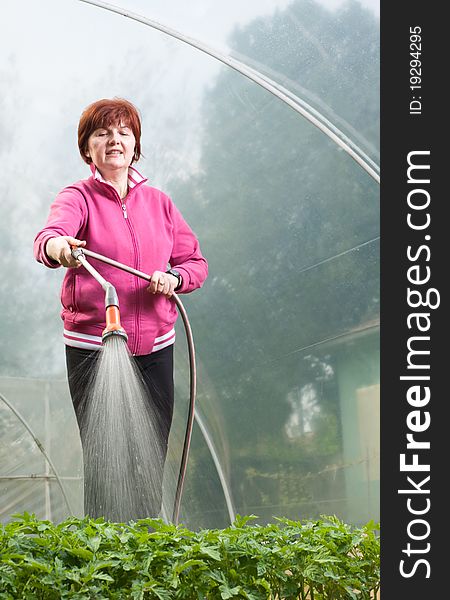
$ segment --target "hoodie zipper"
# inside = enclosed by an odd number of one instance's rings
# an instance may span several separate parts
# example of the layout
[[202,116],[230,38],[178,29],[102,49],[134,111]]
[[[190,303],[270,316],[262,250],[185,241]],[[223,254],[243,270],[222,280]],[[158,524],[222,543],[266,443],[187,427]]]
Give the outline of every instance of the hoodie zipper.
[[[139,262],[138,245],[134,230],[128,218],[127,210],[125,202],[123,202],[116,190],[111,185],[106,182],[101,182],[105,185],[112,189],[115,196],[120,203],[124,219],[127,220],[128,229],[130,234],[134,252],[134,268],[139,270]],[[136,308],[134,317],[135,325],[135,348],[130,348],[131,354],[136,355],[140,346],[140,340],[138,335],[140,315],[140,308],[141,302],[139,293],[137,293]],[[135,290],[138,291],[136,283],[135,285]]]
[[[127,208],[125,203],[119,196],[115,190],[114,190],[120,202],[124,219],[126,219],[134,252],[134,268],[138,270],[140,266],[139,261],[139,256],[137,239],[132,225],[128,217]],[[134,317],[135,325],[135,337],[134,348],[130,348],[131,354],[136,355],[140,346],[140,342],[138,333],[139,331],[140,309],[140,296],[137,283],[134,283],[136,301]]]

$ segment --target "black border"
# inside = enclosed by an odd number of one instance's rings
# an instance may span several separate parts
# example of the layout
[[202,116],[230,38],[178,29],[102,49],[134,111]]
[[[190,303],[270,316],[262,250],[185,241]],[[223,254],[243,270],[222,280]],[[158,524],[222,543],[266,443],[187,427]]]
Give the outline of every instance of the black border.
[[[448,256],[446,237],[450,237],[446,205],[450,203],[445,180],[450,168],[447,164],[447,137],[450,133],[444,88],[448,86],[446,47],[450,26],[438,11],[443,5],[430,2],[383,0],[381,6],[381,312],[381,599],[425,600],[449,596],[446,540],[450,535],[447,529],[450,488],[450,470],[448,464],[450,431],[446,405],[450,404],[448,386],[443,382],[450,365],[445,348],[446,334],[450,330],[446,314],[445,284]],[[426,577],[426,565],[418,565],[413,576],[406,578],[400,574],[399,561],[407,556],[402,552],[408,541],[407,527],[413,516],[407,511],[406,496],[397,492],[405,487],[406,474],[400,472],[400,454],[405,451],[407,427],[406,418],[411,408],[406,399],[407,384],[399,378],[406,373],[407,337],[413,334],[407,328],[408,305],[406,297],[408,285],[407,270],[410,265],[406,253],[407,246],[421,244],[425,232],[414,232],[406,225],[408,188],[407,177],[407,156],[410,151],[430,149],[430,185],[426,187],[431,193],[429,240],[431,255],[428,264],[431,270],[430,286],[440,291],[440,307],[430,311],[430,381],[431,399],[425,410],[430,412],[431,424],[421,439],[430,439],[431,447],[426,456],[431,466],[429,483],[430,510],[425,517],[430,524],[429,553],[414,556],[430,561],[430,578]],[[422,41],[422,89],[416,94],[421,96],[422,108],[420,115],[410,114],[409,105],[414,92],[410,89],[410,27],[420,26]]]

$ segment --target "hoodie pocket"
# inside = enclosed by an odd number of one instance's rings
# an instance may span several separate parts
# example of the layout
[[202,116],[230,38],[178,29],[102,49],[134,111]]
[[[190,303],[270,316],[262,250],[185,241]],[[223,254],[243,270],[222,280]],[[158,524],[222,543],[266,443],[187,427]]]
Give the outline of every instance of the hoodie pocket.
[[72,316],[70,317],[73,322],[82,325],[87,325],[104,326],[105,320],[105,293],[102,287],[90,273],[86,271],[79,271],[74,274],[71,287],[70,302],[68,309]]
[[66,314],[74,315],[77,309],[76,304],[76,294],[75,290],[76,284],[76,279],[72,269],[68,269],[63,281],[61,291],[61,303],[63,307]]

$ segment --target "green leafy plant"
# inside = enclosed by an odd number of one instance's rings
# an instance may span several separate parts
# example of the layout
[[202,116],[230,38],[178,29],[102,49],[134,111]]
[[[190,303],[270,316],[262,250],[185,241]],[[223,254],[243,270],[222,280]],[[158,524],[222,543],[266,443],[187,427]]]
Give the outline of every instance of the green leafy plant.
[[162,520],[148,519],[122,524],[98,520],[71,518],[59,524],[40,520],[26,512],[0,528],[0,600],[73,598],[78,600],[107,598],[116,599],[216,599],[245,598],[249,600],[271,599],[332,600],[342,599],[363,600],[374,598],[379,588],[379,540],[375,523],[371,522],[360,528],[349,526],[335,517],[323,517],[319,520],[295,521],[285,519],[263,526],[249,523],[255,516],[238,517],[231,527],[193,532],[180,525],[165,524]]

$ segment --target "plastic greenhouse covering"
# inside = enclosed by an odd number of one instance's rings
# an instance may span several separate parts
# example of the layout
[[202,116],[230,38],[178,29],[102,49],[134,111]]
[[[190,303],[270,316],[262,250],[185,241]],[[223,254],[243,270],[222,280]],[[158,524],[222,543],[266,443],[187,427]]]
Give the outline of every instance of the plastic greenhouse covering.
[[[76,421],[67,386],[59,298],[63,269],[50,271],[33,260],[33,237],[44,224],[52,201],[61,188],[90,174],[78,153],[76,132],[81,110],[96,99],[120,96],[130,100],[141,110],[143,157],[136,167],[156,186],[170,195],[196,234],[209,264],[209,278],[202,289],[182,297],[194,334],[198,369],[196,415],[180,518],[189,527],[224,527],[238,514],[257,514],[264,523],[279,515],[297,519],[332,513],[355,524],[379,518],[379,12],[378,0],[252,0],[241,2],[116,0],[116,5],[74,0],[6,1],[2,3],[0,126],[3,175],[0,181],[3,214],[0,224],[1,261],[0,456],[0,517],[3,522],[23,510],[57,521],[83,512],[82,454]],[[182,321],[178,319],[175,352],[176,407],[164,491],[169,506],[173,498],[173,476],[178,472],[189,398],[188,356]]]

